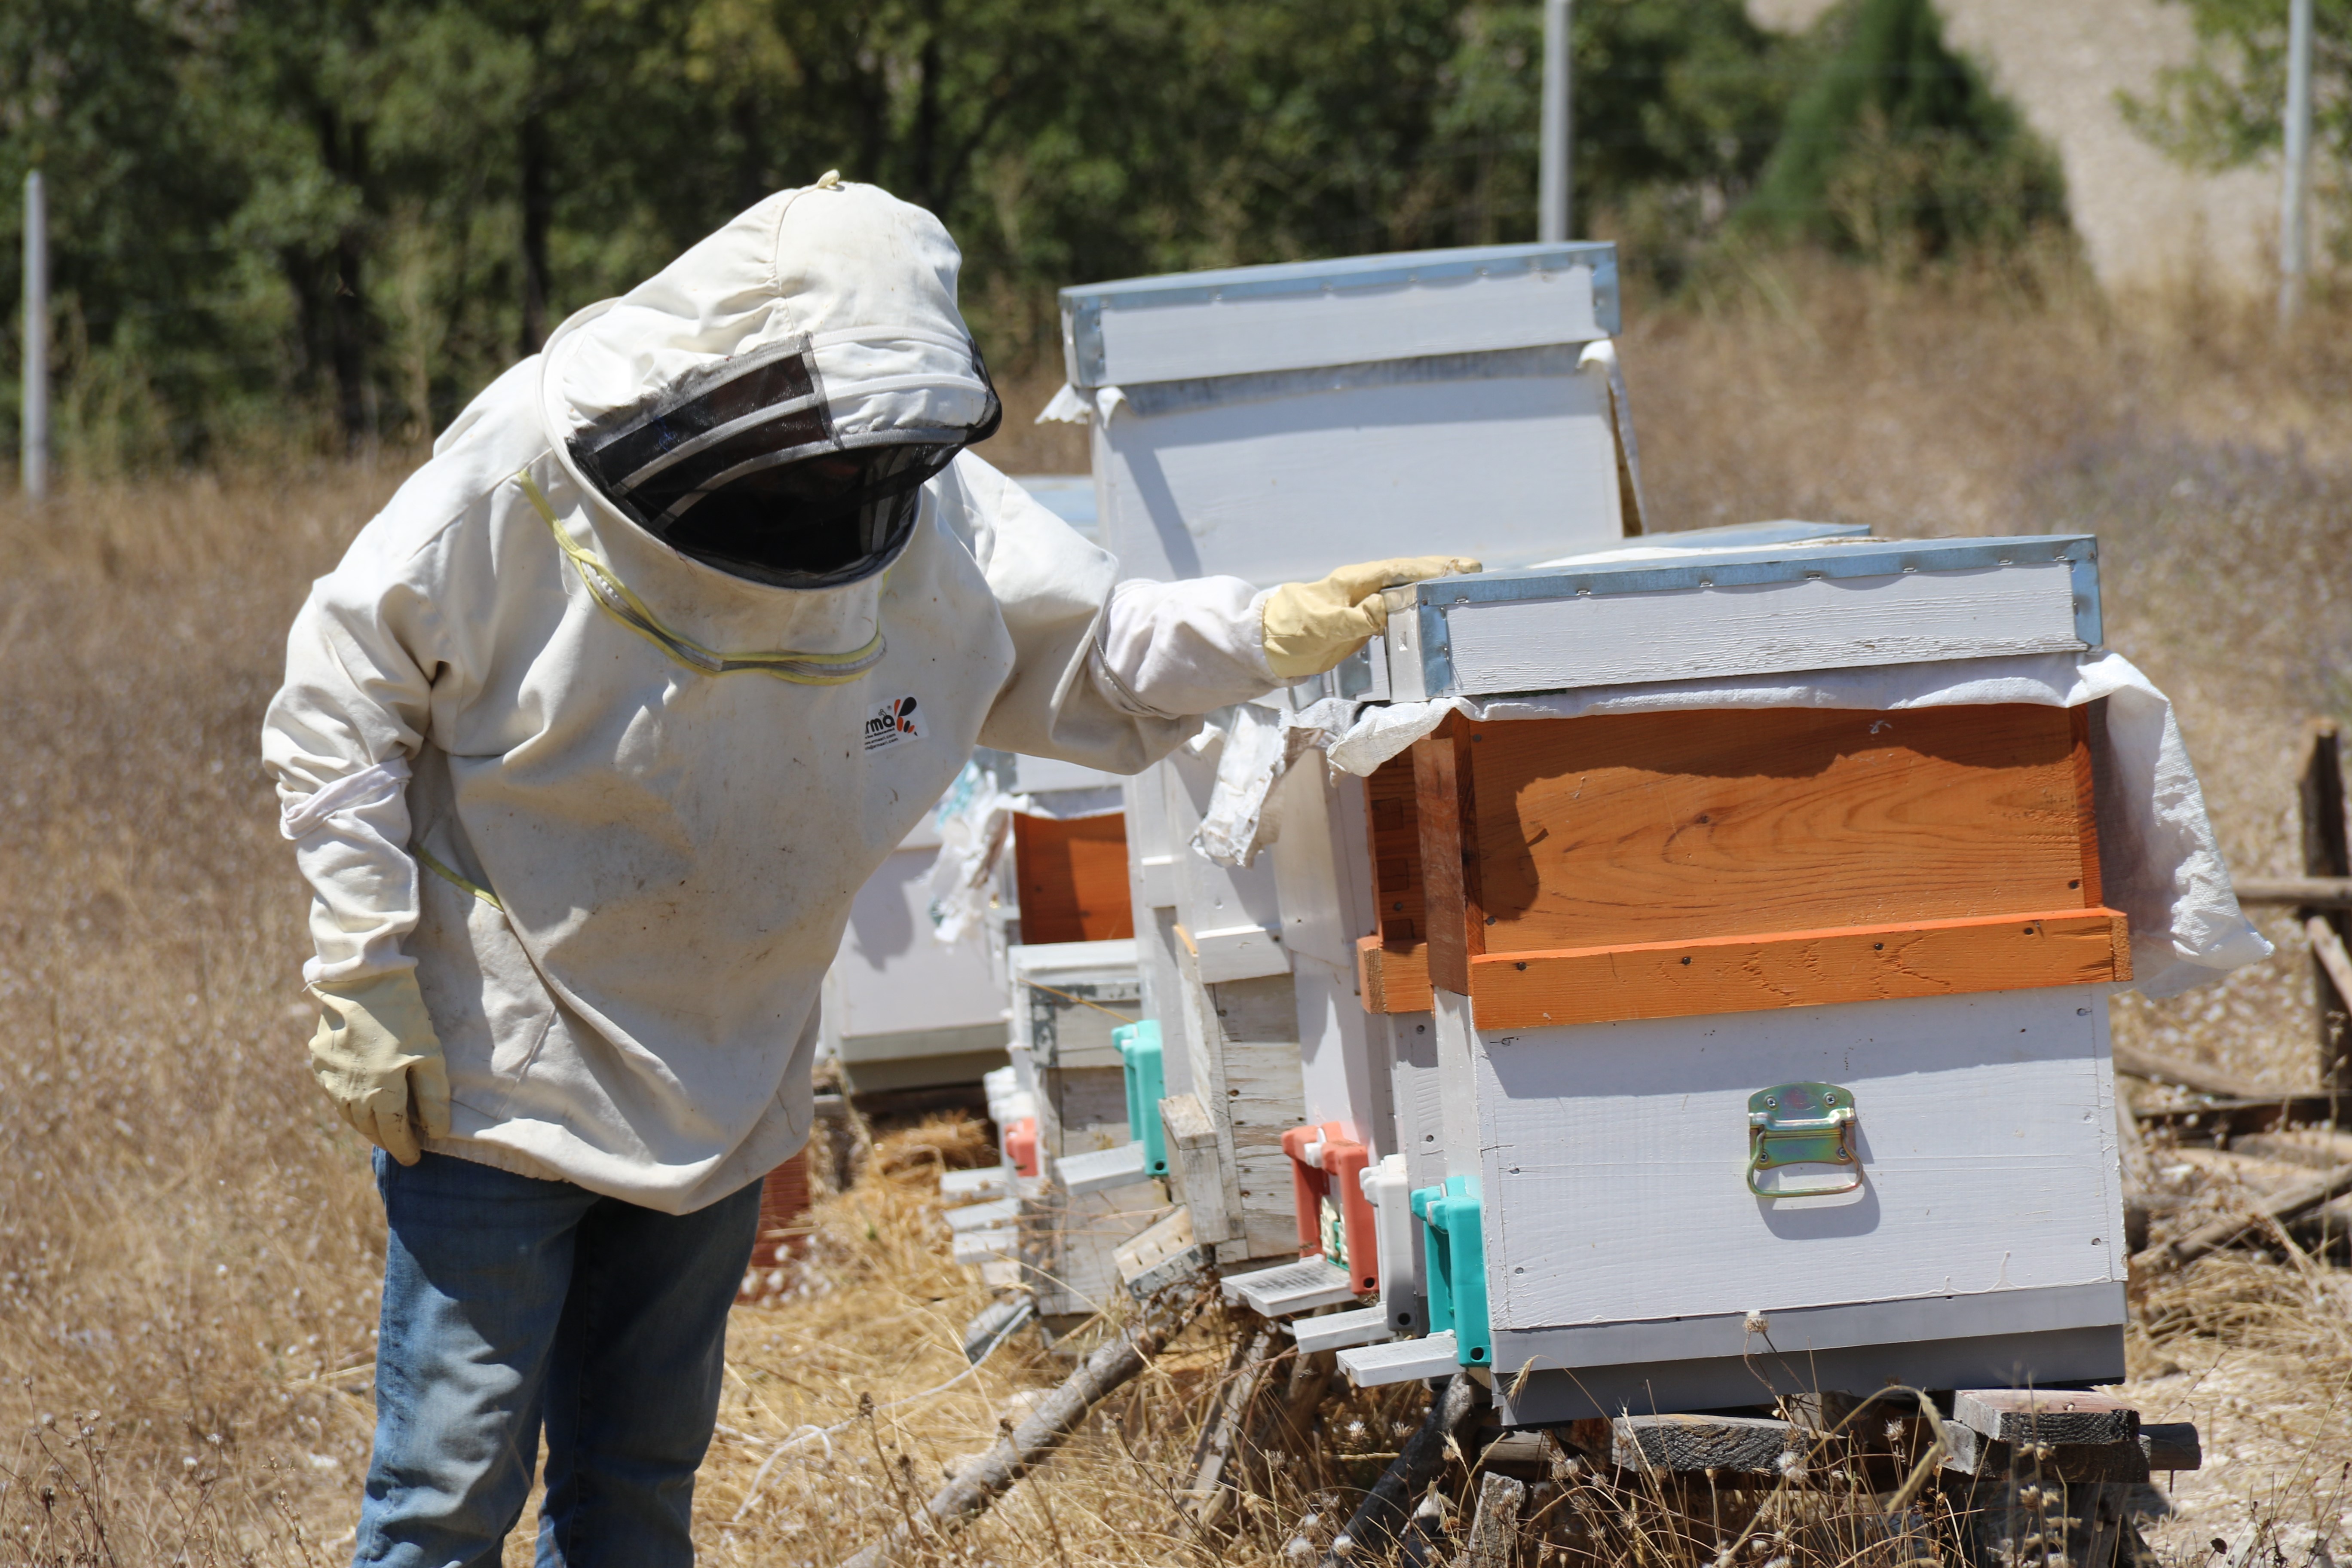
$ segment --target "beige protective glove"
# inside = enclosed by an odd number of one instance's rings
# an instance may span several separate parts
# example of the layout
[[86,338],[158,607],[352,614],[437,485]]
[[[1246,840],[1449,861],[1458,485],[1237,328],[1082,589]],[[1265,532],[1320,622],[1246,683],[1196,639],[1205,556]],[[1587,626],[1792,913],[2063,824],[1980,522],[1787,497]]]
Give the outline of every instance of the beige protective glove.
[[1271,591],[1264,608],[1263,647],[1269,665],[1277,677],[1293,679],[1331,669],[1356,651],[1371,637],[1384,632],[1387,614],[1381,589],[1435,577],[1481,572],[1481,563],[1466,558],[1429,556],[1385,560],[1341,567],[1319,582],[1286,584]]
[[419,1130],[426,1140],[447,1137],[450,1130],[450,1090],[443,1052],[427,1014],[413,969],[348,984],[310,986],[322,1011],[310,1047],[314,1076],[344,1119],[364,1137],[406,1166],[420,1160]]

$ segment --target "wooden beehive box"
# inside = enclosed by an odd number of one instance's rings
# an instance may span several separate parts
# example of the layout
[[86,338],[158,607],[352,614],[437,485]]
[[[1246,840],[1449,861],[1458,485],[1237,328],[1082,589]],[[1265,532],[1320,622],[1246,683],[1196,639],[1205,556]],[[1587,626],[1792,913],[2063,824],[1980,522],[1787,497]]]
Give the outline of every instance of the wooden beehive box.
[[1517,1380],[1508,1400],[1515,1421],[1604,1413],[1628,1398],[1689,1409],[1752,1399],[1759,1378],[1782,1389],[2061,1382],[2120,1376],[2125,1261],[2103,987],[2130,975],[2124,917],[2101,904],[2094,710],[2003,704],[1877,710],[1738,709],[1473,723],[1455,718],[1412,752],[1427,967],[1436,1023],[1449,1177],[1478,1202],[1488,1322],[1457,1328],[1457,1352]]

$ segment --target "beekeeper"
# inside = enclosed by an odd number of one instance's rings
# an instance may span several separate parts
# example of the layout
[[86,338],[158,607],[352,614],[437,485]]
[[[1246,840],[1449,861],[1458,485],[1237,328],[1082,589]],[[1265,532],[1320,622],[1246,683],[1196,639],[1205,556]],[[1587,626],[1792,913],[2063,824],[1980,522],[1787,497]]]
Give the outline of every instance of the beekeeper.
[[289,634],[287,681],[268,710],[263,749],[312,900],[313,1072],[344,1118],[371,1142],[390,1227],[377,1373],[379,1419],[354,1561],[406,1564],[491,1563],[521,1513],[542,1428],[548,1440],[541,1563],[688,1563],[690,1490],[716,1418],[725,1316],[753,1244],[761,1178],[807,1138],[819,990],[856,891],[982,745],[1133,773],[1197,731],[1201,714],[1336,664],[1382,624],[1379,587],[1446,571],[1444,559],[1379,563],[1260,594],[1237,579],[1116,583],[1116,564],[965,447],[996,429],[1001,407],[955,300],[960,253],[932,216],[835,175],[760,203],[625,297],[584,310],[476,399],[308,600]]

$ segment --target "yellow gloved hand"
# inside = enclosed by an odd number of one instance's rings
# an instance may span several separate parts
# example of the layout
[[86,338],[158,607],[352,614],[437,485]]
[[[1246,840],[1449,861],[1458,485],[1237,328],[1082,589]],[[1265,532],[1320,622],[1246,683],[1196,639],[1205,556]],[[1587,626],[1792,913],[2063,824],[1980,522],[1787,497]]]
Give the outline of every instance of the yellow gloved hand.
[[1429,556],[1394,559],[1343,566],[1318,582],[1285,584],[1271,592],[1264,607],[1263,646],[1269,666],[1277,676],[1293,679],[1331,669],[1386,627],[1386,606],[1381,590],[1433,577],[1480,572],[1480,562],[1465,558]]
[[450,1130],[450,1090],[443,1051],[425,1009],[415,972],[408,970],[344,984],[312,985],[309,988],[321,1007],[321,1019],[310,1045],[314,1076],[344,1119],[361,1134],[406,1166],[420,1159],[419,1130],[427,1140],[446,1137]]

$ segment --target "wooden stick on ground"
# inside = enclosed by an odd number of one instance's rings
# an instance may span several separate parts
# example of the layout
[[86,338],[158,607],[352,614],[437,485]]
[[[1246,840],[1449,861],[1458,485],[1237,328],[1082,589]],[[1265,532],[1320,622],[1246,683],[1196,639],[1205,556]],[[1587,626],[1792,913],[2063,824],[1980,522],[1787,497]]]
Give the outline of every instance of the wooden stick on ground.
[[2116,1071],[2158,1082],[2169,1083],[2200,1093],[2228,1099],[2261,1100],[2269,1097],[2284,1097],[2300,1091],[2280,1090],[2199,1064],[2185,1062],[2117,1042],[2112,1048]]
[[2284,1189],[2253,1210],[2213,1222],[2190,1234],[2141,1256],[2158,1268],[2177,1268],[2220,1249],[2264,1218],[2280,1221],[2293,1218],[2352,1188],[2352,1163],[2338,1166],[2315,1179]]
[[1195,1533],[1205,1532],[1217,1525],[1233,1496],[1233,1468],[1244,1421],[1264,1378],[1276,1331],[1272,1324],[1257,1320],[1238,1339],[1194,1447],[1191,1468],[1192,1479],[1179,1505],[1186,1525]]
[[1206,1292],[1149,1305],[1138,1321],[1092,1352],[1067,1380],[1040,1402],[1018,1428],[1002,1435],[988,1452],[964,1467],[912,1517],[846,1561],[843,1568],[888,1568],[912,1561],[916,1532],[937,1536],[951,1532],[986,1510],[1003,1493],[1053,1453],[1102,1398],[1138,1376],[1205,1304]]
[[1318,1568],[1341,1568],[1355,1557],[1374,1561],[1385,1554],[1413,1502],[1436,1474],[1444,1458],[1449,1442],[1458,1441],[1487,1403],[1487,1390],[1466,1373],[1454,1374],[1432,1403],[1427,1416],[1365,1498],[1323,1558]]
[[2342,995],[2352,995],[2352,954],[2347,954],[2345,945],[2326,916],[2315,915],[2306,919],[2305,931],[2315,958]]

